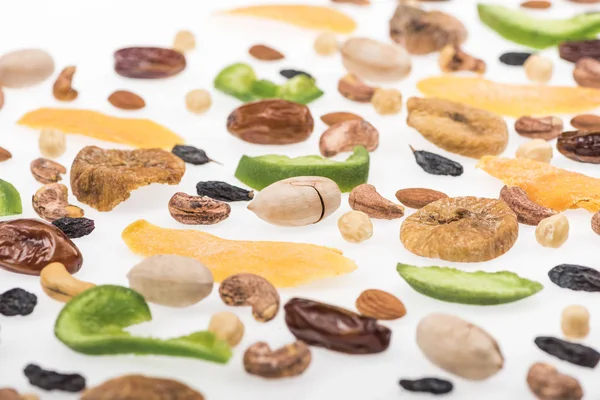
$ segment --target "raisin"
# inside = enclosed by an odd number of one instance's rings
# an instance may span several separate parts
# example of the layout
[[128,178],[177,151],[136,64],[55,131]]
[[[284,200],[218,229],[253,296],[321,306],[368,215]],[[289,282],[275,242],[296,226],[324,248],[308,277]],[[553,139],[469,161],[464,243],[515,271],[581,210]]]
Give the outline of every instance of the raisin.
[[68,238],[73,239],[78,238],[89,235],[95,228],[95,225],[93,220],[86,218],[75,218],[66,217],[55,220],[51,223],[61,230]]
[[600,360],[600,354],[592,348],[579,344],[566,341],[552,337],[537,337],[534,341],[537,346],[543,351],[562,360],[584,367],[594,368]]
[[69,392],[79,392],[85,389],[86,386],[86,382],[84,377],[78,374],[63,374],[53,371],[45,370],[34,364],[30,364],[23,370],[31,385],[47,390],[59,390]]
[[453,384],[450,382],[445,380],[434,378],[423,378],[416,380],[411,380],[403,379],[399,381],[401,387],[408,391],[417,392],[426,392],[437,395],[438,394],[445,394],[451,392],[453,389]]
[[300,70],[289,69],[285,69],[280,71],[280,74],[284,77],[288,79],[290,79],[298,75],[305,75],[309,77],[310,78],[314,78],[310,74]]
[[523,66],[526,61],[533,53],[521,52],[509,52],[502,54],[499,58],[500,62],[507,65],[514,66]]
[[241,201],[250,201],[254,196],[254,192],[243,189],[229,184],[225,182],[217,181],[201,181],[196,186],[197,194],[200,196],[206,196],[216,200],[228,202]]
[[416,151],[411,147],[417,163],[425,172],[435,175],[440,175],[459,176],[463,174],[464,170],[462,165],[445,157],[426,151]]
[[211,160],[204,151],[193,146],[185,145],[177,145],[172,148],[172,153],[183,160],[184,162],[195,165],[202,165],[215,160]]
[[0,295],[0,314],[7,316],[13,316],[20,315],[25,316],[31,314],[37,304],[37,296],[19,288],[15,288],[10,290],[9,290]]
[[596,292],[600,292],[600,272],[592,268],[576,265],[562,264],[555,267],[548,272],[548,276],[553,283],[562,288],[565,288],[577,291]]

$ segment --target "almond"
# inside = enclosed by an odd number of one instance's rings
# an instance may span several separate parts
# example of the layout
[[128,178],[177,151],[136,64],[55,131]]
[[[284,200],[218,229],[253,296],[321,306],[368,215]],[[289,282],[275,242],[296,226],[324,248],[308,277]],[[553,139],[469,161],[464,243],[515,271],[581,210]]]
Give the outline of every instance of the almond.
[[12,158],[12,154],[7,150],[1,147],[0,148],[0,162],[2,162]]
[[284,55],[278,51],[270,47],[263,45],[253,45],[249,50],[249,54],[253,57],[259,60],[264,61],[272,61],[284,59]]
[[121,109],[126,110],[135,110],[140,109],[145,107],[145,101],[138,95],[129,91],[120,90],[114,92],[109,96],[108,101],[114,106]]
[[406,309],[403,303],[395,296],[387,292],[376,289],[369,289],[364,291],[363,291],[356,301],[356,307],[361,314],[368,317],[384,320],[393,320],[403,317],[406,313]]
[[547,9],[551,7],[552,3],[548,1],[542,0],[529,0],[531,1],[526,1],[522,3],[521,2],[521,7],[525,8],[534,9]]
[[349,73],[340,79],[338,83],[338,91],[346,98],[358,102],[371,102],[377,88],[368,85],[357,77],[356,75]]
[[600,130],[600,116],[595,115],[591,114],[584,114],[574,117],[571,121],[571,125],[576,129],[581,131],[596,130]]
[[407,189],[398,190],[395,195],[398,200],[405,206],[410,208],[419,209],[435,201],[448,197],[447,195],[441,192],[430,189],[422,188],[409,188]]
[[332,112],[334,113],[329,113],[321,116],[320,118],[326,125],[330,126],[343,122],[350,120],[361,119],[363,118],[353,113],[347,112]]

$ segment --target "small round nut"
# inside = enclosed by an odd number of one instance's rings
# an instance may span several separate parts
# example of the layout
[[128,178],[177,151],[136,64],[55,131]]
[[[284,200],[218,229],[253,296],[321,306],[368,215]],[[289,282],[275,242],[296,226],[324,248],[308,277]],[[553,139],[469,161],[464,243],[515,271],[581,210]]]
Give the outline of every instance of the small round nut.
[[240,343],[244,334],[244,326],[241,320],[234,313],[228,312],[220,312],[212,316],[209,323],[208,331],[213,332],[218,339],[226,341],[231,347],[234,347]]
[[541,56],[537,54],[533,54],[528,58],[524,64],[525,71],[527,76],[530,81],[542,84],[548,82],[551,78],[553,74],[553,63],[551,59]]
[[369,217],[366,213],[359,211],[354,211],[354,210],[342,215],[338,221],[338,228],[344,239],[349,242],[356,243],[360,243],[372,237],[373,231],[372,223]]
[[219,288],[219,294],[224,303],[231,306],[251,306],[253,315],[256,320],[260,322],[266,322],[272,320],[277,314],[279,310],[280,298],[278,293],[274,286],[264,278],[255,274],[245,273],[239,273],[224,279]]
[[559,214],[543,219],[536,228],[535,234],[538,243],[545,247],[558,248],[564,244],[568,237],[569,233],[569,223],[566,217],[562,214]]
[[589,334],[590,327],[589,326],[589,321],[590,315],[588,310],[584,306],[578,305],[571,305],[564,309],[561,315],[561,328],[563,333],[566,337],[579,339],[584,338]]
[[182,30],[177,33],[174,39],[173,45],[173,49],[183,53],[193,50],[196,46],[195,38],[192,32],[186,30]]
[[334,55],[339,49],[339,42],[335,34],[329,32],[325,32],[318,35],[314,42],[314,48],[317,54],[324,56]]
[[211,96],[209,92],[203,89],[197,89],[191,91],[186,94],[185,100],[187,109],[191,112],[195,114],[202,114],[206,112],[211,107],[212,103]]
[[371,102],[375,109],[378,114],[383,115],[387,115],[396,114],[400,112],[402,108],[402,96],[401,92],[396,89],[386,89],[379,88],[375,92],[371,100]]
[[66,136],[64,133],[57,130],[49,129],[43,129],[40,134],[39,141],[39,148],[42,155],[49,158],[55,158],[59,157],[65,153],[66,147]]
[[516,152],[516,158],[522,158],[529,159],[541,162],[549,163],[553,156],[553,151],[552,147],[546,140],[540,139],[534,139],[530,141],[519,146]]

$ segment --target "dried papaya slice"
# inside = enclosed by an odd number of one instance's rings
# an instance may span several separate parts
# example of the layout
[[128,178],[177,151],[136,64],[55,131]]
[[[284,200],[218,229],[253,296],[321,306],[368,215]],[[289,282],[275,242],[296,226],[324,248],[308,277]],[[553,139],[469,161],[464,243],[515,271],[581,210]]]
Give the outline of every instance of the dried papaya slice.
[[594,178],[581,174],[554,167],[546,163],[522,158],[511,159],[491,156],[482,157],[476,167],[501,180],[507,185],[519,187],[525,191],[533,202],[560,212],[570,208],[583,208],[591,212],[596,212],[600,210],[600,179]]
[[575,114],[585,112],[600,106],[600,90],[580,87],[564,87],[540,85],[515,85],[499,83],[476,77],[463,77],[447,75],[445,76],[427,78],[418,82],[417,86],[424,95],[459,102],[502,115],[517,117],[525,115],[564,114]]
[[138,220],[126,227],[122,233],[123,240],[133,252],[146,256],[165,254],[173,254],[196,258],[206,265],[213,274],[215,281],[219,282],[234,274],[241,273],[252,273],[263,277],[278,287],[291,287],[309,283],[321,279],[353,272],[357,267],[353,261],[343,256],[339,250],[310,244],[260,241],[240,241],[223,239],[204,232],[193,230],[165,229],[143,220]]
[[109,116],[95,111],[79,109],[40,108],[24,115],[17,123],[36,129],[52,128],[66,133],[79,134],[106,141],[129,145],[140,148],[157,148],[170,149],[175,145],[185,143],[184,139],[165,127],[147,119],[123,118]]
[[232,15],[255,17],[275,20],[287,23],[303,28],[324,31],[330,31],[342,34],[348,34],[354,31],[356,27],[356,22],[351,18],[345,14],[329,7],[305,5],[283,5],[276,4],[272,5],[263,5],[244,7],[225,11],[225,14]]

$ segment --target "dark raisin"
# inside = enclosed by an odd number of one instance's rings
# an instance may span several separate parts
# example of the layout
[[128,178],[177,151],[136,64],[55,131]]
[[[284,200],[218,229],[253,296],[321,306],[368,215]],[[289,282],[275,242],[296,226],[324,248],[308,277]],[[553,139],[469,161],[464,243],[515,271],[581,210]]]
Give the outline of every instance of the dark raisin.
[[434,378],[422,378],[424,379],[412,380],[403,379],[399,381],[400,386],[406,390],[414,392],[426,392],[431,393],[436,395],[450,393],[453,389],[453,384],[450,382],[445,380]]
[[584,367],[594,368],[600,360],[600,354],[592,348],[576,343],[566,341],[552,337],[537,337],[534,342],[541,350],[562,360]]
[[499,57],[499,61],[507,65],[514,66],[523,66],[526,61],[533,53],[521,52],[509,52],[503,54]]
[[68,238],[73,239],[82,237],[88,235],[95,229],[95,225],[93,220],[86,218],[75,218],[65,217],[59,219],[52,222],[52,224],[61,230]]
[[184,162],[189,163],[195,165],[202,165],[214,160],[210,159],[206,154],[204,150],[196,148],[197,147],[186,145],[177,145],[172,148],[172,153],[183,160]]
[[250,201],[254,196],[254,192],[243,189],[229,184],[225,182],[217,181],[201,181],[196,186],[197,194],[200,196],[206,196],[216,200],[228,202],[241,201]]
[[285,78],[290,79],[298,75],[305,75],[309,77],[310,78],[314,78],[310,74],[300,70],[289,69],[285,69],[280,71],[280,74],[285,77]]
[[78,374],[63,374],[53,371],[45,370],[34,364],[30,364],[23,370],[31,385],[47,390],[59,390],[69,392],[79,392],[85,389],[86,386],[86,382],[84,377]]
[[0,314],[7,316],[13,316],[20,315],[25,316],[31,314],[37,304],[37,296],[19,288],[15,288],[10,290],[9,290],[0,295]]
[[463,174],[464,170],[462,165],[445,157],[426,151],[416,151],[411,147],[417,163],[426,172],[435,175],[440,175],[459,176]]
[[548,272],[548,276],[552,282],[562,288],[565,288],[577,291],[596,292],[600,292],[600,271],[587,267],[576,265],[562,264],[555,267]]

